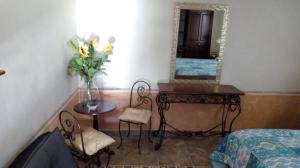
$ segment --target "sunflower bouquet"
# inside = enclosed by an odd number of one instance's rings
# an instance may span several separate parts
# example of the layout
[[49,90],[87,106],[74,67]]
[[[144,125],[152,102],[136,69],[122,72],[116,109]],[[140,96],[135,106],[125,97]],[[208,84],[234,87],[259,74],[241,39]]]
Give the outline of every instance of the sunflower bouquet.
[[88,39],[85,39],[77,37],[72,39],[67,42],[68,46],[73,49],[74,53],[74,57],[69,61],[68,68],[68,74],[74,74],[74,73],[80,76],[87,84],[91,83],[91,82],[96,74],[103,74],[107,75],[105,71],[106,71],[105,64],[110,62],[109,57],[112,53],[113,48],[113,44],[115,40],[112,36],[108,40],[108,44],[101,50],[99,46],[98,47],[99,41],[99,37],[95,35],[91,35]]

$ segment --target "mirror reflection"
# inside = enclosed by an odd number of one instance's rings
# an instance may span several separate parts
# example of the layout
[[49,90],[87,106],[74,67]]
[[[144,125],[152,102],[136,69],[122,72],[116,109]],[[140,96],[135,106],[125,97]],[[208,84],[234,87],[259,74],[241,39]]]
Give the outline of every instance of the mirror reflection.
[[220,42],[221,40],[224,11],[220,10],[196,10],[180,9],[180,15],[178,31],[176,61],[175,79],[202,79],[215,80],[217,75],[218,60],[220,49]]

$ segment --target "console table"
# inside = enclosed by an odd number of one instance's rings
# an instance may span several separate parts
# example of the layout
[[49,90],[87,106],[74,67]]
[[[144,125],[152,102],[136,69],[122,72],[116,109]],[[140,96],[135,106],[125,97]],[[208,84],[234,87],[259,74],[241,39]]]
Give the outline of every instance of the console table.
[[223,104],[222,119],[221,123],[206,131],[201,131],[192,133],[180,131],[171,126],[173,128],[178,132],[182,134],[191,135],[203,135],[216,128],[221,126],[221,132],[224,137],[226,133],[226,129],[227,117],[229,112],[236,113],[230,122],[229,128],[228,132],[231,132],[232,126],[235,120],[241,112],[240,99],[240,95],[244,95],[244,93],[235,87],[231,85],[204,84],[188,84],[166,83],[158,83],[159,92],[156,98],[156,102],[158,106],[158,110],[160,117],[160,122],[158,131],[153,132],[155,136],[159,136],[159,141],[155,146],[155,150],[157,150],[161,147],[164,137],[166,126],[170,126],[166,121],[165,116],[165,112],[169,110],[171,103],[190,103],[213,104]]

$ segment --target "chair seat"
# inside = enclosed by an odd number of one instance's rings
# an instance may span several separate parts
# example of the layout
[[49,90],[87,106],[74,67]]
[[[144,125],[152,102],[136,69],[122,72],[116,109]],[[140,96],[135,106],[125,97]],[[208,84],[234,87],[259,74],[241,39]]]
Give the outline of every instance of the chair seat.
[[[115,142],[115,140],[109,136],[103,133],[92,128],[85,129],[82,133],[84,144],[86,154],[91,155],[95,154],[95,153],[104,148],[110,145]],[[76,134],[75,136],[75,140],[73,142],[74,146],[78,149],[83,152],[80,134]]]
[[120,120],[131,122],[140,123],[146,124],[149,120],[151,116],[151,111],[149,110],[133,108],[126,108],[124,112],[119,117]]

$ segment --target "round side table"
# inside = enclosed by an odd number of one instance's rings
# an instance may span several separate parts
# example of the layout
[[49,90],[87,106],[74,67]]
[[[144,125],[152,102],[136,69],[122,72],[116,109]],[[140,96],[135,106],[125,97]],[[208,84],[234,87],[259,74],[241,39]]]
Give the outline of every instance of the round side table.
[[97,130],[99,129],[98,120],[98,115],[105,113],[110,112],[116,109],[116,103],[112,101],[106,100],[100,100],[99,103],[98,107],[94,110],[90,110],[87,106],[86,103],[79,103],[74,106],[74,111],[81,114],[88,115],[92,115],[93,117],[93,128]]

